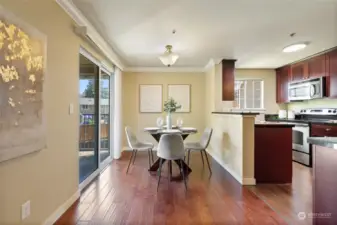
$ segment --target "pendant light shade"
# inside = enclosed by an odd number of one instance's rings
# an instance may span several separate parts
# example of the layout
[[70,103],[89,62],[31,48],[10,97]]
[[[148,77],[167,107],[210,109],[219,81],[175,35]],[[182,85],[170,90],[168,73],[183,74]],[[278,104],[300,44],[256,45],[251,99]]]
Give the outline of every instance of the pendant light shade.
[[179,55],[175,53],[172,52],[172,47],[171,45],[167,45],[166,48],[166,50],[163,55],[159,56],[159,58],[164,65],[169,67],[175,63],[179,57]]

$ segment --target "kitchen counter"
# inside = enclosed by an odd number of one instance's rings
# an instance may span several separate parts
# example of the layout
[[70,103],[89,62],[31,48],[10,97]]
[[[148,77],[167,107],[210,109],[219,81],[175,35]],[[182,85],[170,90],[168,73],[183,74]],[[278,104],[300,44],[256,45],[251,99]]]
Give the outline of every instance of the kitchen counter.
[[337,194],[336,190],[337,184],[337,163],[337,137],[311,137],[306,140],[313,145],[313,206],[312,213],[322,213],[326,215],[326,217],[313,217],[313,225],[324,224],[337,224],[337,210],[336,206],[337,198]]
[[212,112],[212,114],[224,114],[239,115],[251,115],[255,116],[260,114],[261,113],[253,112],[241,112],[229,111],[227,112]]
[[308,143],[315,145],[329,148],[337,150],[337,137],[310,137],[307,139]]
[[337,122],[323,121],[318,121],[320,120],[315,121],[309,120],[291,119],[270,119],[266,118],[266,121],[273,122],[285,122],[296,123],[313,124],[320,124],[329,125],[333,125],[337,126]]
[[269,122],[259,123],[255,123],[254,138],[254,171],[255,175],[256,183],[280,183],[278,184],[291,183],[292,181],[292,128],[295,124]]
[[255,122],[255,127],[267,127],[272,128],[270,127],[279,128],[283,128],[287,127],[291,128],[295,126],[293,123],[279,122],[263,121],[258,121],[260,122]]

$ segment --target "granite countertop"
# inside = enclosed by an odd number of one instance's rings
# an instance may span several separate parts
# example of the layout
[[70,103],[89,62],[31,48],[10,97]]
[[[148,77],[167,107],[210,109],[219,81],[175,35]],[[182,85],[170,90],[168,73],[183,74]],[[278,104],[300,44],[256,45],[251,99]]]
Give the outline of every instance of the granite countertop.
[[263,121],[258,121],[260,122],[255,122],[255,126],[258,127],[268,127],[283,128],[287,127],[291,128],[295,126],[293,123],[279,122]]
[[240,115],[258,115],[261,113],[255,112],[241,112],[237,111],[239,112],[233,111],[230,111],[226,112],[212,112],[212,114],[225,114]]
[[337,123],[326,121],[311,121],[307,120],[291,119],[266,119],[266,121],[284,122],[286,122],[300,123],[309,124],[320,124],[329,125],[333,125],[337,126]]
[[307,142],[311,144],[325,147],[335,149],[337,150],[337,137],[309,137],[307,140]]

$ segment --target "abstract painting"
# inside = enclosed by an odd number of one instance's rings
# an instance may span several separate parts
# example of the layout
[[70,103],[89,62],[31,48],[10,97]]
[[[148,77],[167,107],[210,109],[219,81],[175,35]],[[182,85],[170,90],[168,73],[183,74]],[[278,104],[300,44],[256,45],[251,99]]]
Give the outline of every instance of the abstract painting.
[[0,162],[8,160],[46,148],[46,125],[44,109],[44,85],[46,53],[46,36],[25,22],[15,16],[3,8],[0,8]]

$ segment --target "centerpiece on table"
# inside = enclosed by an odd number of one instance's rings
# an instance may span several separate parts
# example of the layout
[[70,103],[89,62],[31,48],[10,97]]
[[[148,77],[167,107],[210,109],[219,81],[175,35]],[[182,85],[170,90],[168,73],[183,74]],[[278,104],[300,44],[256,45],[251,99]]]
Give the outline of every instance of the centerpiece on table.
[[172,98],[170,98],[164,102],[164,111],[167,113],[166,120],[167,129],[172,129],[172,121],[171,114],[174,112],[176,112],[176,110],[181,108],[181,104],[180,106],[177,101],[176,101]]

